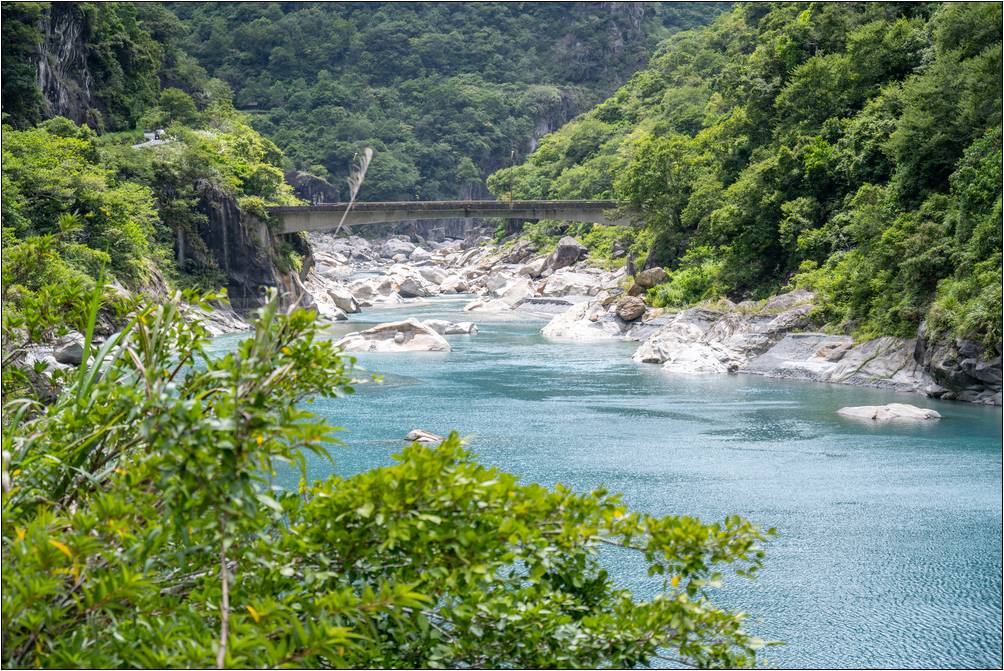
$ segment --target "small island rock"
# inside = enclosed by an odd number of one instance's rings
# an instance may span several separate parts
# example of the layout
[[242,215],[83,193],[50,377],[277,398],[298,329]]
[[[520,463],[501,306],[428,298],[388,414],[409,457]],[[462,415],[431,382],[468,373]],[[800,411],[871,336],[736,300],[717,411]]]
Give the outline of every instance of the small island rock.
[[886,405],[876,406],[865,406],[845,407],[838,410],[838,414],[848,417],[881,421],[897,419],[914,420],[937,420],[941,418],[940,412],[907,404],[891,403]]

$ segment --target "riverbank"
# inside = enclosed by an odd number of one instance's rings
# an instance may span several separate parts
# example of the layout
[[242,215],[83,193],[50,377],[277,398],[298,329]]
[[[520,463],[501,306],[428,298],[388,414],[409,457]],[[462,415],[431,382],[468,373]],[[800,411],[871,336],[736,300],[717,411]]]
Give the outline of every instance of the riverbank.
[[398,236],[373,242],[357,236],[339,237],[316,233],[310,238],[316,264],[303,283],[320,315],[336,322],[350,314],[376,306],[417,304],[432,296],[473,295],[463,309],[474,322],[485,315],[527,314],[551,318],[541,331],[548,338],[578,340],[627,340],[639,343],[631,358],[638,363],[657,364],[668,373],[689,375],[745,373],[767,377],[880,388],[984,405],[1002,405],[1001,357],[989,358],[977,344],[963,341],[928,343],[922,331],[918,338],[883,337],[859,342],[850,337],[813,331],[813,294],[801,289],[766,301],[734,303],[727,301],[672,312],[645,305],[644,290],[658,279],[630,278],[624,270],[608,271],[590,265],[586,249],[572,238],[565,238],[551,254],[539,254],[527,239],[501,248],[477,237],[439,242]]

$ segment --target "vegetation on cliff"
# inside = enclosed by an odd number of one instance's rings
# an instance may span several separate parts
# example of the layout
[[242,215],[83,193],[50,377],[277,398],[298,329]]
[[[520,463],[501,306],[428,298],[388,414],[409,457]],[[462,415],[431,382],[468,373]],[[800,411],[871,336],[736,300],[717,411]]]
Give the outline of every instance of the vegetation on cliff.
[[[783,3],[740,5],[708,26],[675,35],[662,44],[649,65],[606,101],[545,138],[524,164],[497,172],[488,181],[494,193],[529,198],[619,198],[642,210],[646,226],[634,243],[648,253],[644,265],[663,265],[671,270],[669,283],[652,291],[657,304],[683,305],[724,295],[734,298],[764,297],[787,285],[807,286],[818,292],[820,322],[861,335],[913,335],[925,318],[932,334],[977,340],[991,347],[1001,342],[1001,7],[993,4]],[[609,235],[598,238],[600,256],[618,239]]]
[[[20,131],[5,125],[2,154],[3,278],[4,323],[7,331],[24,326],[33,341],[66,327],[82,330],[84,304],[80,297],[101,277],[107,283],[119,282],[125,289],[161,294],[169,284],[217,289],[227,284],[216,256],[201,240],[198,228],[206,223],[204,201],[208,198],[230,198],[242,209],[254,212],[269,204],[289,204],[296,201],[280,167],[283,158],[278,148],[251,128],[242,115],[231,108],[228,100],[216,101],[199,113],[186,93],[166,89],[160,103],[145,112],[167,122],[166,141],[156,146],[132,147],[143,140],[141,132],[126,132],[97,135],[89,128],[58,117]],[[186,124],[175,121],[179,99],[187,101]]]

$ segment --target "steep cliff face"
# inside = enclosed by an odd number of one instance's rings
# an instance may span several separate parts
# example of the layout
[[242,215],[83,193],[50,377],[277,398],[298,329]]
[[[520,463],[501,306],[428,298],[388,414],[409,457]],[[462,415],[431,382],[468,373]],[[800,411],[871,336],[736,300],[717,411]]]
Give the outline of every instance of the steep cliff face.
[[[207,217],[198,226],[198,236],[217,266],[225,275],[229,301],[238,313],[244,315],[262,305],[266,288],[277,287],[286,306],[297,301],[308,307],[313,302],[301,283],[314,262],[308,245],[301,237],[293,236],[282,239],[254,216],[242,213],[235,199],[207,180],[200,180],[197,184],[199,199],[198,210]],[[285,242],[304,260],[300,269],[282,270],[279,252]],[[207,252],[189,240],[183,243],[184,255],[195,258]]]
[[36,81],[43,98],[43,112],[46,117],[62,116],[79,123],[87,122],[88,112],[93,106],[94,78],[88,67],[85,37],[86,23],[78,8],[70,3],[53,3],[41,21],[39,27],[42,38],[38,45],[36,56]]
[[3,3],[2,89],[3,109],[15,127],[26,127],[46,118],[62,116],[100,131],[132,128],[144,111],[154,104],[159,94],[158,74],[164,57],[164,47],[155,40],[143,20],[145,9],[137,3],[90,3],[57,2],[53,3]]
[[949,400],[957,400],[990,405],[1002,405],[1002,356],[1000,343],[992,353],[987,353],[979,343],[960,339],[945,341],[931,339],[922,324],[916,343],[914,358],[940,387],[931,390],[930,395]]

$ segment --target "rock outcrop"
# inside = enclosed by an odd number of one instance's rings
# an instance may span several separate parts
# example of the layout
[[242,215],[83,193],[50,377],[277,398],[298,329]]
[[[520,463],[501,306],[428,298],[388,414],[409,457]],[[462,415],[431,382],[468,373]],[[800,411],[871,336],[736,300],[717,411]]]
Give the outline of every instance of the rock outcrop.
[[1001,403],[1000,380],[1000,358],[987,360],[979,358],[980,349],[958,343],[931,347],[924,345],[922,339],[882,337],[858,343],[848,336],[801,331],[810,325],[813,295],[800,290],[775,297],[761,306],[747,303],[721,309],[695,308],[680,311],[638,348],[633,357],[636,361],[661,364],[665,370],[677,373],[745,373],[777,378],[866,386],[997,405]]
[[932,340],[927,332],[926,326],[922,324],[913,353],[914,358],[931,376],[934,385],[928,390],[929,395],[948,400],[959,400],[980,404],[1001,405],[1002,389],[1002,360],[1000,343],[993,352],[988,354],[980,344],[960,339],[942,341]]

